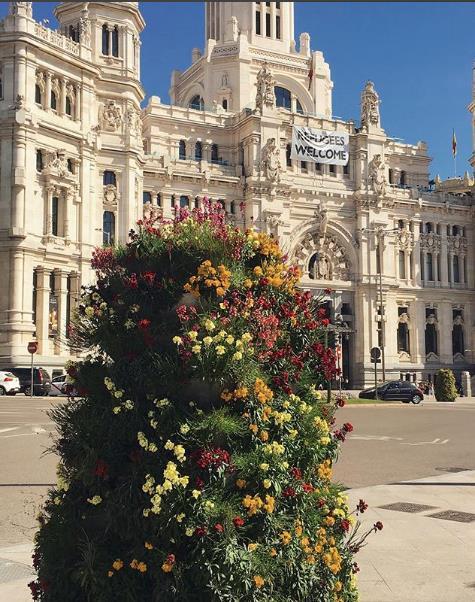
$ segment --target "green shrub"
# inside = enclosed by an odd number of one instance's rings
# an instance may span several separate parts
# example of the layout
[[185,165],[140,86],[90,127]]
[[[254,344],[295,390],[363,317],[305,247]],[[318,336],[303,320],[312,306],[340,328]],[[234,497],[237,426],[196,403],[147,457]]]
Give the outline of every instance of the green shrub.
[[458,394],[456,389],[454,373],[449,369],[439,369],[436,374],[434,393],[437,401],[445,401],[454,402]]

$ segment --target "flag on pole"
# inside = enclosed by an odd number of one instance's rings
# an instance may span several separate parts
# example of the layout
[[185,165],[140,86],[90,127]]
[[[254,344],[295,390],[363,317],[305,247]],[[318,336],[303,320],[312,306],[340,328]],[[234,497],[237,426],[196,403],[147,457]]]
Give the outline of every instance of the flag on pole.
[[453,128],[452,143],[452,151],[454,159],[457,153],[457,142],[455,132]]
[[308,91],[310,91],[313,79],[314,72],[313,69],[313,58],[311,55],[310,60],[309,70],[308,77],[309,81],[308,86]]

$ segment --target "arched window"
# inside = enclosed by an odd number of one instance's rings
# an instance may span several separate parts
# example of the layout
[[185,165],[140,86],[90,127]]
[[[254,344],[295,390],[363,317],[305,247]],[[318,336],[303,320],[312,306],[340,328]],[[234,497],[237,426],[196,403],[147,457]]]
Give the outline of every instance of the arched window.
[[276,100],[276,106],[291,110],[291,93],[289,90],[282,87],[277,86],[274,88]]
[[119,57],[119,30],[117,26],[116,25],[112,31],[112,55],[115,57]]
[[199,95],[195,95],[191,100],[189,104],[189,108],[196,110],[204,110],[204,102],[201,96]]
[[105,55],[109,55],[110,51],[109,38],[109,31],[108,26],[109,25],[105,24],[102,27],[102,54]]
[[57,97],[55,92],[53,91],[51,91],[51,97],[50,101],[51,109],[56,111],[57,109]]
[[186,143],[184,140],[180,140],[179,143],[179,159],[181,160],[185,160],[186,158]]
[[202,158],[202,143],[199,141],[197,141],[195,145],[195,152],[194,157],[195,155],[195,160],[201,160]]
[[288,167],[292,166],[291,153],[291,144],[287,144],[286,147],[286,164]]
[[70,173],[74,173],[74,167],[73,162],[71,158],[68,158],[67,161],[67,166],[68,170]]
[[425,341],[425,351],[427,356],[429,353],[433,353],[438,356],[438,343],[437,322],[437,318],[436,309],[426,308],[426,318]]
[[189,197],[185,195],[181,195],[180,198],[180,208],[189,208]]
[[299,100],[297,98],[296,103],[296,112],[300,114],[303,114],[304,112],[303,108]]
[[43,160],[43,154],[42,150],[38,149],[37,148],[36,155],[36,169],[39,173],[40,172],[42,171],[44,167]]
[[115,214],[110,211],[104,211],[103,216],[103,245],[113,245],[115,240]]
[[211,151],[211,161],[215,163],[219,161],[218,152],[218,145],[216,144],[212,144]]
[[42,105],[42,93],[41,88],[37,83],[35,86],[35,102],[40,105]]
[[65,107],[65,109],[66,115],[71,116],[72,116],[72,102],[70,96],[66,96]]
[[103,186],[110,185],[116,186],[116,175],[114,171],[106,170],[103,174]]
[[453,318],[452,341],[452,351],[453,355],[458,354],[464,355],[465,351],[464,337],[463,322],[462,310],[453,310]]
[[151,192],[147,191],[143,191],[143,204],[151,204],[152,200],[152,197]]

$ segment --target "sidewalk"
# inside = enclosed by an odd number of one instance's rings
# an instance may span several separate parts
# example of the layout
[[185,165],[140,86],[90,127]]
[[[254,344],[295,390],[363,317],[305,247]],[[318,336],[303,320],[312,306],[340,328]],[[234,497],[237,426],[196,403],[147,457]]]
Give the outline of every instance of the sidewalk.
[[[358,578],[361,602],[475,602],[475,471],[463,471],[392,485],[381,485],[348,491],[352,507],[362,498],[369,504],[369,508],[362,516],[363,528],[370,527],[378,520],[384,523],[383,530],[369,537],[367,545],[355,557],[361,569]],[[379,508],[394,503],[414,504],[432,507],[424,508],[405,506],[405,511]],[[429,515],[451,510],[465,514],[434,518]]]
[[[368,544],[355,557],[362,571],[358,575],[361,602],[475,602],[475,470],[448,474],[392,485],[381,485],[348,491],[352,507],[362,498],[369,504],[369,509],[362,515],[363,529],[371,526],[378,520],[384,523],[383,530],[369,537]],[[31,557],[32,547],[29,543],[0,549],[0,600],[7,602],[31,602],[27,583],[32,580]],[[429,515],[446,511],[460,512],[464,514],[436,518]],[[405,511],[379,508],[394,503],[403,503]],[[423,508],[406,504],[430,506]]]

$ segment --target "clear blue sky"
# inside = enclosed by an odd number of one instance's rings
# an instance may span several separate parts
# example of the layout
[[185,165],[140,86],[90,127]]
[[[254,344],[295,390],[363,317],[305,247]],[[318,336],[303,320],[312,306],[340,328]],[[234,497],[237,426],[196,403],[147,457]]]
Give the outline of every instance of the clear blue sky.
[[[411,144],[423,139],[428,143],[430,155],[433,159],[431,172],[445,177],[454,175],[451,148],[452,128],[455,128],[458,143],[457,168],[458,176],[470,167],[468,161],[471,154],[471,122],[467,107],[471,99],[472,64],[475,59],[474,27],[475,23],[475,4],[459,2],[370,2],[295,2],[296,41],[301,31],[309,31],[313,50],[322,50],[330,67],[334,84],[333,97],[333,114],[346,119],[359,117],[359,94],[367,78],[373,80],[381,98],[382,124],[389,136],[402,138]],[[171,69],[184,69],[191,63],[191,48],[204,47],[204,10],[202,2],[140,2],[147,27],[143,35],[142,56],[142,79],[147,95],[159,95],[167,103]],[[54,27],[53,9],[55,2],[34,2],[34,15],[37,20],[48,18]],[[6,13],[7,3],[0,3],[0,18]]]

